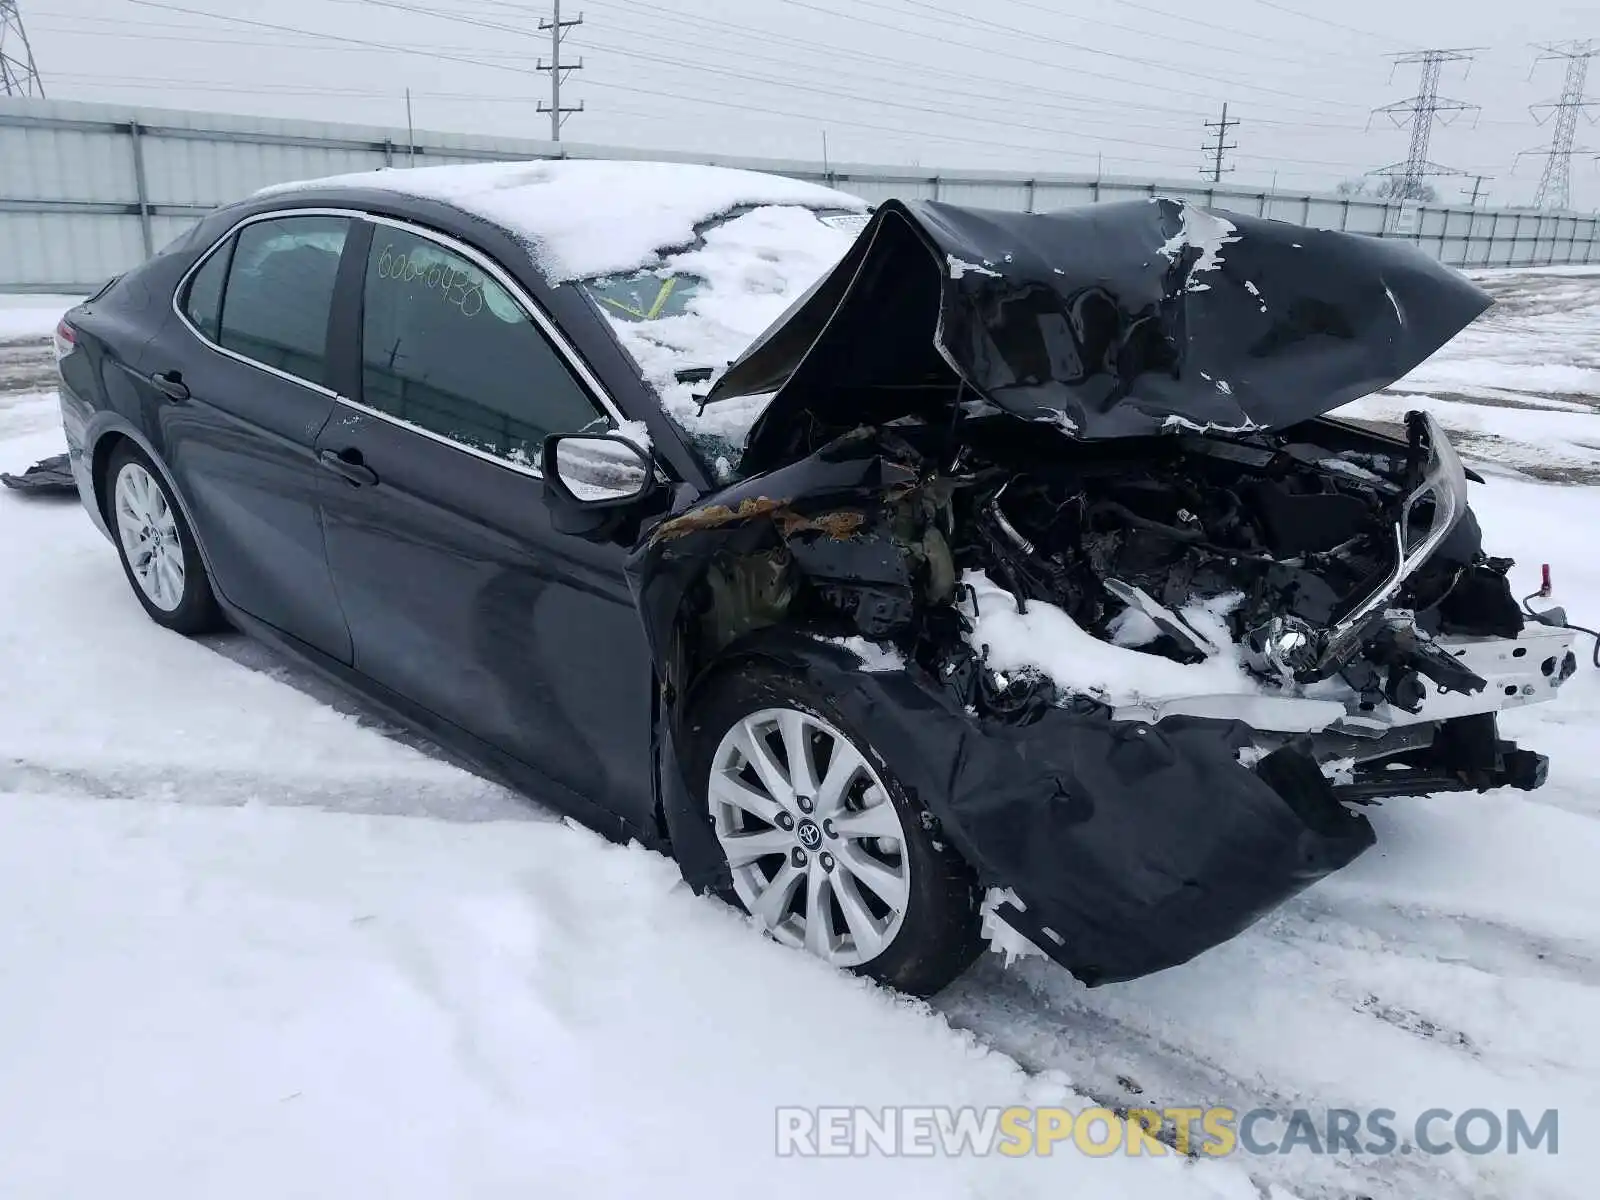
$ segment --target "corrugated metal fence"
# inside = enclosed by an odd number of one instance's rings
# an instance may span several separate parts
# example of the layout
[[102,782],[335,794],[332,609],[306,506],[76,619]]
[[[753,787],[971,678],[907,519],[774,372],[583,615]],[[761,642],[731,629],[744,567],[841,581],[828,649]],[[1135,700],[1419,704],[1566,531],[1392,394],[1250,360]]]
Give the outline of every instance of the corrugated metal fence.
[[1366,200],[1171,181],[1010,172],[949,171],[704,156],[532,140],[420,132],[411,137],[401,129],[0,97],[0,291],[82,293],[146,257],[207,211],[272,183],[382,167],[555,157],[662,158],[752,168],[825,183],[874,201],[895,197],[938,199],[984,207],[1032,211],[1158,195],[1179,197],[1220,209],[1410,241],[1451,265],[1477,267],[1600,262],[1600,218],[1526,210],[1396,205]]

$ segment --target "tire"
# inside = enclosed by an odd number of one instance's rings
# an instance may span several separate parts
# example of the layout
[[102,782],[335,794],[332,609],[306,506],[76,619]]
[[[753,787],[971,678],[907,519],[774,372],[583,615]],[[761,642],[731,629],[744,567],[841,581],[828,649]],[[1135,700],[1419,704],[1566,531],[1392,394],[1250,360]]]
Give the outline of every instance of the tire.
[[141,449],[125,440],[114,449],[107,462],[104,489],[107,522],[130,586],[152,621],[185,636],[218,630],[224,624],[193,533],[165,480]]
[[[685,725],[685,764],[691,789],[733,881],[729,901],[745,909],[778,941],[807,950],[836,965],[918,997],[932,995],[958,977],[981,952],[979,891],[974,875],[954,849],[936,838],[937,822],[902,786],[891,768],[820,688],[771,666],[752,662],[729,666],[698,689]],[[794,787],[790,747],[798,745],[811,764]],[[825,920],[812,920],[813,904]]]

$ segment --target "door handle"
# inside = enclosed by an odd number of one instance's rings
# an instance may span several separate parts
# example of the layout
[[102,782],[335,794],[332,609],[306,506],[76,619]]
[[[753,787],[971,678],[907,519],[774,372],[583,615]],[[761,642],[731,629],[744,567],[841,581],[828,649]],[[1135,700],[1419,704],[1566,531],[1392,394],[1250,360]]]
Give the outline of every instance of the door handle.
[[165,372],[157,372],[150,377],[152,384],[169,398],[176,402],[187,401],[191,395],[190,391],[184,382],[180,372],[173,370]]
[[328,449],[321,450],[318,455],[318,460],[321,465],[339,475],[353,486],[375,485],[378,481],[378,476],[371,468],[365,465],[361,451],[354,448],[346,448],[339,451]]

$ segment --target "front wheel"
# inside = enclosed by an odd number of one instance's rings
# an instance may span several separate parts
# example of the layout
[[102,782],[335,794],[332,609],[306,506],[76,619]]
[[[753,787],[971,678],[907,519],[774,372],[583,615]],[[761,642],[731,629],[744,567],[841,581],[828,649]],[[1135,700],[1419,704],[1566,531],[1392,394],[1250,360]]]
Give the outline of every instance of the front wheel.
[[779,670],[741,663],[707,684],[688,723],[690,770],[716,841],[728,864],[734,898],[778,941],[912,994],[928,995],[947,985],[972,962],[980,949],[977,881],[953,849],[937,839],[934,819],[903,788],[888,765],[820,690]]

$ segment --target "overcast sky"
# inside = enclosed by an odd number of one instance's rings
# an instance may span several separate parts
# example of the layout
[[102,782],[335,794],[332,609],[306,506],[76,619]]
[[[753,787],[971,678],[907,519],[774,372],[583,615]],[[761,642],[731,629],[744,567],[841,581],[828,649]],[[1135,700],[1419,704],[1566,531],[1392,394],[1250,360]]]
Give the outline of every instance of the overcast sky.
[[[1600,36],[1600,9],[1593,1],[1321,0],[883,0],[562,0],[564,17],[585,17],[564,43],[563,57],[585,63],[564,87],[563,102],[585,102],[563,131],[570,141],[812,159],[844,161],[1192,178],[1201,170],[1205,128],[1227,100],[1239,149],[1225,156],[1236,181],[1318,190],[1406,157],[1409,135],[1369,109],[1414,95],[1418,70],[1385,57],[1425,47],[1481,47],[1474,63],[1446,66],[1439,93],[1483,107],[1435,130],[1429,156],[1437,163],[1494,177],[1483,185],[1494,204],[1530,201],[1543,164],[1516,152],[1548,144],[1551,129],[1535,125],[1527,106],[1560,95],[1564,63],[1535,63],[1534,42]],[[535,111],[549,84],[534,66],[551,48],[537,27],[551,0],[19,0],[51,97],[405,125],[404,90],[412,88],[416,127],[547,137],[549,120]],[[1600,172],[1591,153],[1572,160],[1574,208],[1600,208]],[[1453,199],[1471,179],[1435,179],[1442,198]],[[1580,121],[1579,142],[1600,147],[1600,132]],[[1600,97],[1600,59],[1589,91]]]

